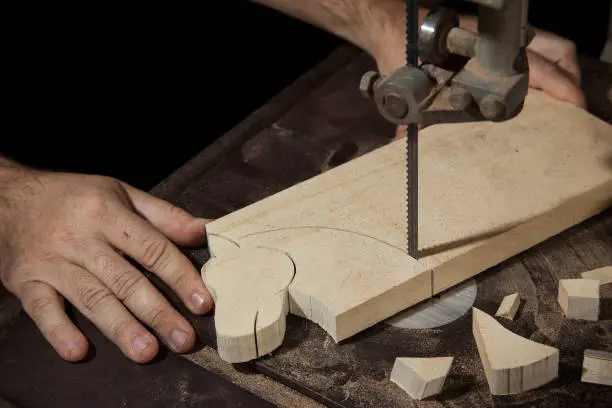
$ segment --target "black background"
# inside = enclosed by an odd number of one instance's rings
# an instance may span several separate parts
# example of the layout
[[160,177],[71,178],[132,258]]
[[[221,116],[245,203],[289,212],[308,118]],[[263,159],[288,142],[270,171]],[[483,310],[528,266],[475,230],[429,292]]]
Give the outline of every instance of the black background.
[[[222,0],[187,3],[171,2],[82,2],[66,5],[34,3],[3,11],[7,33],[2,61],[5,70],[3,84],[6,105],[0,137],[0,152],[27,164],[45,168],[112,175],[146,190],[150,188],[329,54],[342,41],[318,29],[246,0]],[[574,1],[531,0],[530,17],[534,25],[561,33],[577,42],[582,53],[598,56],[605,43],[610,4],[608,0]]]

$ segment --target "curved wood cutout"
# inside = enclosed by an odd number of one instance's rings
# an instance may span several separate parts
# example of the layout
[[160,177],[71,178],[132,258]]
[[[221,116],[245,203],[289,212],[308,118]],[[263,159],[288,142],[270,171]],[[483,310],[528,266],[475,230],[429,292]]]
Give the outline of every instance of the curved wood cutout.
[[556,378],[558,374],[559,354],[558,349],[526,339],[507,330],[492,317],[473,307],[473,333],[491,393],[495,395],[505,395],[516,394],[540,387]]
[[284,337],[286,316],[288,311],[288,299],[287,288],[293,279],[295,269],[292,261],[287,255],[277,250],[262,248],[253,248],[246,250],[236,249],[231,256],[221,258],[215,257],[205,264],[202,273],[205,284],[215,300],[215,324],[217,335],[217,347],[219,355],[226,361],[233,363],[245,362],[269,353],[281,344]]
[[[215,251],[214,263],[205,265],[204,280],[217,291],[210,275],[212,270],[227,290],[215,297],[222,301],[226,295],[232,298],[244,296],[241,290],[230,291],[236,280],[246,280],[245,272],[247,265],[251,270],[248,274],[261,277],[258,283],[263,284],[270,278],[258,273],[270,265],[266,252],[250,253],[259,246],[273,248],[290,255],[295,267],[295,276],[288,287],[289,312],[317,323],[337,341],[347,338],[367,327],[395,314],[398,307],[405,308],[431,296],[431,272],[414,273],[412,266],[413,260],[403,251],[379,240],[352,232],[318,227],[302,227],[281,229],[263,232],[240,238],[240,249],[235,249],[224,243],[228,240],[216,235],[208,245],[214,245],[218,242],[222,243],[223,251]],[[218,336],[226,319],[232,321],[234,316],[217,312],[215,318]],[[258,336],[258,345],[271,349],[280,346],[282,339],[264,343]],[[230,279],[224,275],[233,273],[232,268],[239,272],[240,277]],[[283,263],[277,263],[276,268],[287,268]],[[284,321],[285,316],[275,315]],[[221,261],[227,258],[234,262]]]

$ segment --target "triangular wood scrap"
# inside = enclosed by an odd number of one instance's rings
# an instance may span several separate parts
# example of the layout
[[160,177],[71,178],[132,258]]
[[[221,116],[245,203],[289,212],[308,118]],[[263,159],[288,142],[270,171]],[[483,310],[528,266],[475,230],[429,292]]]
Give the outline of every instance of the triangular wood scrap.
[[503,317],[510,320],[513,320],[520,305],[520,297],[517,292],[513,294],[504,297],[496,313],[495,317]]
[[390,380],[408,393],[413,398],[419,400],[438,394],[441,392],[453,361],[453,357],[434,357],[432,358],[396,358],[391,375]]
[[507,395],[520,393],[537,388],[549,382],[557,377],[558,373],[559,353],[558,349],[526,339],[506,329],[491,316],[473,307],[473,333],[489,386],[492,395]]

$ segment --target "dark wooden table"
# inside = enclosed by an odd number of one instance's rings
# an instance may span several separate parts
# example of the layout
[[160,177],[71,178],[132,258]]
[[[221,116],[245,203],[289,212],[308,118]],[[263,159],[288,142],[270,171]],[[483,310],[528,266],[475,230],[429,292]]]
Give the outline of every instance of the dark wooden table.
[[[491,314],[504,294],[519,291],[525,300],[515,321],[504,323],[512,332],[561,349],[560,375],[557,380],[537,390],[510,397],[490,397],[471,331],[471,315],[435,330],[405,331],[381,323],[337,346],[316,324],[290,316],[284,345],[269,356],[251,364],[234,366],[218,362],[208,347],[194,353],[187,359],[167,354],[145,367],[131,364],[77,313],[77,320],[96,346],[96,353],[88,362],[74,365],[59,361],[28,319],[21,318],[0,332],[0,392],[26,407],[62,407],[91,406],[207,406],[266,406],[264,399],[283,406],[304,406],[309,403],[299,392],[331,407],[455,406],[588,407],[604,406],[612,400],[612,388],[579,382],[583,348],[612,349],[612,288],[602,289],[602,320],[594,323],[564,320],[556,301],[556,286],[560,278],[575,277],[583,270],[612,264],[612,209],[509,260],[477,277],[478,295],[475,306]],[[320,173],[387,143],[394,135],[394,127],[382,120],[371,102],[361,98],[356,87],[361,74],[372,66],[370,59],[351,47],[336,50],[330,57],[156,187],[152,192],[202,217],[217,218]],[[416,404],[388,380],[395,356],[455,355],[455,361],[444,392],[435,400]],[[610,122],[612,116],[609,93],[612,76],[609,65],[583,60],[584,82],[592,112]],[[195,317],[179,306],[197,328],[201,342],[214,347],[214,325],[212,316]],[[208,258],[206,248],[186,252],[199,268]],[[278,384],[262,378],[258,371],[298,391],[293,394]],[[41,372],[50,368],[51,378]],[[245,392],[231,381],[252,392]],[[283,398],[271,394],[283,392]]]

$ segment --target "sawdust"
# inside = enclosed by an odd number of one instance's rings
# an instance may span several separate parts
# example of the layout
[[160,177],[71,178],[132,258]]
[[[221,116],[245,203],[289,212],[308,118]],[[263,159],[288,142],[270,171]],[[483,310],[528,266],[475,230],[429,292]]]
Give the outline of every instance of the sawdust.
[[291,408],[295,407],[306,408],[323,408],[324,406],[280,383],[269,378],[253,369],[249,370],[248,368],[236,367],[220,359],[217,353],[213,348],[205,347],[199,351],[183,356],[195,364],[227,379],[233,383],[264,399],[269,402],[283,408]]

